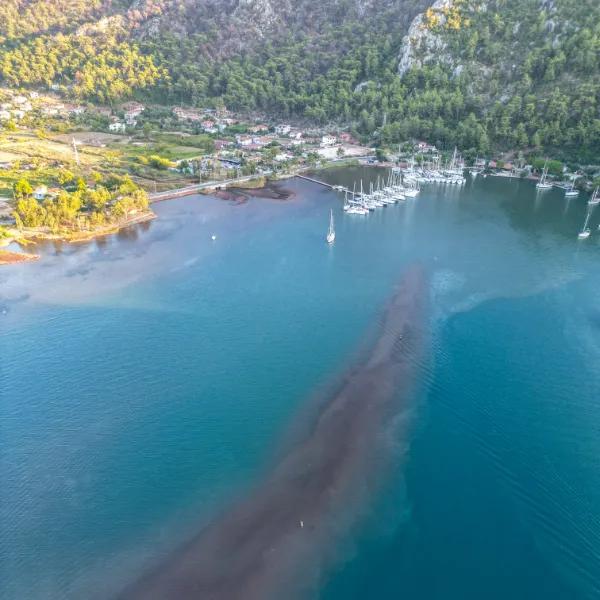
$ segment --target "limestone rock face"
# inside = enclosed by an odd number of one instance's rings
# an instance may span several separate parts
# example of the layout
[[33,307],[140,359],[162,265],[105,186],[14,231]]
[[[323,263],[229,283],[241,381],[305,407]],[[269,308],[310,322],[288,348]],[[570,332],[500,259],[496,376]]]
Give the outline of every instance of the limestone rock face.
[[[451,63],[451,56],[445,52],[447,46],[440,36],[427,26],[424,11],[416,16],[412,22],[406,35],[404,36],[399,56],[398,72],[401,77],[412,68],[419,68],[434,57],[440,62]],[[441,25],[445,22],[444,9],[452,8],[453,0],[437,0],[431,5],[430,10],[434,11]]]

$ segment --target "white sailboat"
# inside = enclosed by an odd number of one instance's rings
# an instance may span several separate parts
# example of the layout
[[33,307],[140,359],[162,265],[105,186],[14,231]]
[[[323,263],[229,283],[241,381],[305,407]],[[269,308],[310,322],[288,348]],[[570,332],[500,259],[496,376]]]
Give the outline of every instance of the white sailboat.
[[541,177],[539,181],[536,185],[537,190],[543,190],[552,188],[552,184],[547,181],[547,177],[548,173],[547,163],[548,161],[546,159]]
[[595,206],[599,204],[600,204],[600,194],[599,192],[600,188],[596,188],[591,198],[587,203],[591,206]]
[[330,220],[328,232],[326,237],[327,241],[330,245],[334,243],[336,234],[335,233],[334,223],[333,212],[334,211],[330,210]]
[[578,239],[582,239],[580,240],[586,239],[590,237],[591,232],[588,226],[589,220],[593,210],[591,207],[590,209],[588,209],[586,217],[582,231],[578,234]]
[[565,190],[565,197],[570,198],[579,196],[579,190],[575,188],[575,179],[572,179],[571,182],[570,186]]

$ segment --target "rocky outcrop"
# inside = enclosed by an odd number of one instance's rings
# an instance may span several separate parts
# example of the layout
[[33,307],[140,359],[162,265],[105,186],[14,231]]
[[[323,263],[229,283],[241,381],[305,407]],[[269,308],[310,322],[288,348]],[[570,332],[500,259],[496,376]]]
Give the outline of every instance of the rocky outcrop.
[[[452,63],[451,58],[446,51],[446,45],[442,38],[428,25],[425,11],[416,16],[412,22],[406,35],[403,40],[399,56],[398,72],[401,77],[412,68],[418,68],[435,57],[438,62]],[[428,10],[435,14],[441,27],[445,21],[444,10],[451,8],[454,0],[436,0]]]

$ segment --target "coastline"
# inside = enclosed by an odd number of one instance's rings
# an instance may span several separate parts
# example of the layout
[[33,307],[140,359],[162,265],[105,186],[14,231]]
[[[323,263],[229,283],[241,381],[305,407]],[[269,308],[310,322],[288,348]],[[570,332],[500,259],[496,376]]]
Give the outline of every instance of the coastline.
[[16,252],[0,249],[0,265],[8,265],[29,262],[39,260],[40,256],[36,254],[32,254],[26,253]]
[[[64,232],[56,233],[39,229],[25,229],[20,232],[22,239],[29,243],[35,243],[45,241],[52,241],[72,243],[78,243],[91,241],[95,239],[116,233],[124,228],[152,220],[157,217],[153,211],[148,210],[115,223],[111,223],[94,230],[85,230],[75,231],[68,233]],[[16,243],[21,243],[20,239],[15,239]]]
[[[261,198],[285,201],[293,199],[295,194],[281,187],[281,183],[311,169],[306,168],[274,177],[263,174],[243,177],[233,180],[228,180],[221,183],[213,182],[209,185],[203,184],[170,190],[150,196],[150,204],[195,194],[212,195],[222,200],[227,200],[239,203],[245,203],[251,195]],[[110,223],[96,229],[53,232],[45,228],[9,229],[10,237],[4,241],[4,245],[15,243],[22,247],[43,242],[59,242],[73,244],[88,242],[117,233],[124,228],[153,220],[158,216],[149,207],[148,210],[115,223]],[[0,250],[0,265],[14,264],[41,259],[40,255]],[[338,161],[331,161],[327,166],[341,166]]]
[[[5,241],[5,245],[15,243],[22,247],[44,242],[84,243],[116,233],[125,228],[153,220],[157,215],[151,210],[147,210],[115,223],[111,223],[94,230],[85,230],[55,233],[41,228],[25,228],[21,230],[14,229],[10,230],[11,236]],[[0,248],[0,265],[16,264],[41,259],[40,255],[21,252],[8,251]]]

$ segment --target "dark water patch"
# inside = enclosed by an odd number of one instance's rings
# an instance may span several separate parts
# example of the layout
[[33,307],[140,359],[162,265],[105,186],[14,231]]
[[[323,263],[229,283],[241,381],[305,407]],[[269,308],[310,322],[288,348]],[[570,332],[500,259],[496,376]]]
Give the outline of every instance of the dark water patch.
[[[205,598],[229,600],[261,600],[304,595],[332,553],[335,543],[354,521],[370,495],[385,439],[383,432],[390,418],[407,409],[413,387],[418,354],[423,350],[424,319],[426,299],[424,274],[418,269],[412,269],[404,278],[385,313],[378,337],[368,356],[348,373],[338,391],[324,407],[308,436],[288,453],[261,485],[249,497],[233,507],[151,573],[123,593],[122,598]],[[313,576],[306,580],[307,570],[312,570]]]
[[234,204],[244,204],[253,198],[257,198],[277,200],[289,200],[295,198],[295,193],[292,191],[275,182],[267,182],[264,186],[255,188],[251,187],[232,187],[222,190],[218,189],[210,194],[222,200],[231,202]]

